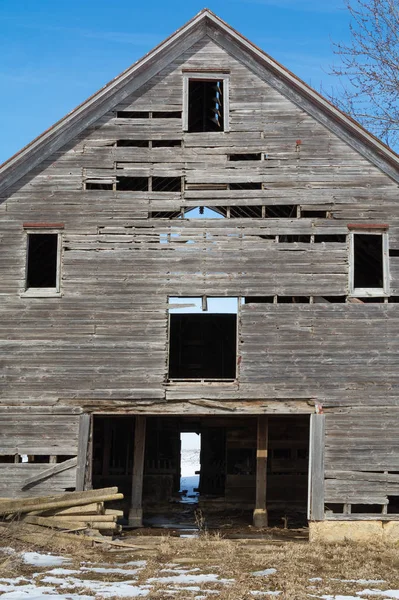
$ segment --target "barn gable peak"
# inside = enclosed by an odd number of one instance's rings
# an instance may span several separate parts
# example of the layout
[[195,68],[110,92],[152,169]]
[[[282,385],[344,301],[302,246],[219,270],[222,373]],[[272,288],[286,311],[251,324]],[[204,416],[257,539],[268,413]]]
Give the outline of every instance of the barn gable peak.
[[383,143],[288,70],[222,20],[208,8],[204,8],[189,21],[160,44],[63,118],[0,166],[0,195],[4,196],[8,188],[15,184],[32,170],[39,166],[48,156],[64,146],[109,111],[113,109],[129,95],[139,89],[164,68],[200,40],[207,36],[237,58],[260,77],[266,78],[276,89],[350,145],[376,166],[399,183],[399,156]]

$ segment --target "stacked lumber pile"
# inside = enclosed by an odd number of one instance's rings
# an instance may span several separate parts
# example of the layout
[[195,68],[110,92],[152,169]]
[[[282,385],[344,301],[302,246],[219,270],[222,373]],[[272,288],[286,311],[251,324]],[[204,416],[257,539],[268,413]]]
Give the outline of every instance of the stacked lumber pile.
[[91,535],[112,535],[121,531],[121,526],[117,524],[117,518],[123,516],[123,511],[105,508],[105,502],[123,499],[123,494],[119,493],[117,487],[80,492],[71,492],[61,495],[0,500],[0,519],[6,522],[18,520],[23,523],[57,530],[70,533],[81,533]]

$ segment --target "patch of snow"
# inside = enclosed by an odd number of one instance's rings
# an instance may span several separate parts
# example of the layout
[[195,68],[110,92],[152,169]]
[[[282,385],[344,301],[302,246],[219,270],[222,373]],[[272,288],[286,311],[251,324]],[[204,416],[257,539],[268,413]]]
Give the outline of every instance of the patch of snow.
[[[121,567],[81,567],[81,571],[87,572],[104,573],[114,573],[126,575],[137,575],[140,569],[139,568],[133,569],[125,569]],[[76,574],[79,571],[75,571]],[[53,570],[52,573],[56,570]]]
[[362,600],[360,596],[346,596],[340,595],[334,596],[328,595],[324,595],[318,598],[322,598],[324,600]]
[[61,589],[76,588],[74,587],[84,588],[104,598],[121,597],[134,597],[147,596],[151,590],[147,589],[152,586],[142,585],[144,586],[131,585],[137,583],[134,581],[114,582],[83,580],[77,578],[71,577],[64,579],[46,576],[42,580],[43,583],[49,583],[54,585],[58,585]]
[[68,594],[66,595],[57,593],[56,589],[49,587],[37,586],[34,584],[28,584],[26,585],[12,585],[8,586],[8,589],[4,589],[4,587],[0,587],[0,591],[6,592],[1,595],[1,600],[25,600],[23,599],[32,600],[93,600],[93,596],[82,595],[78,594]]
[[36,552],[23,552],[22,555],[22,560],[27,564],[34,566],[45,567],[58,566],[67,563],[71,562],[71,560],[64,557],[47,554],[40,553]]
[[310,578],[309,581],[311,582],[322,581],[322,578],[320,577],[312,577],[314,578]]
[[214,582],[226,584],[233,583],[236,581],[233,579],[220,579],[218,574],[201,574],[197,575],[187,574],[183,574],[181,575],[172,576],[166,577],[153,577],[148,579],[148,583],[162,583],[169,584],[167,583],[184,584],[189,584]]
[[250,573],[255,576],[268,576],[277,572],[277,569],[273,568],[263,570]]
[[[47,573],[45,574],[62,575],[68,575],[77,574],[81,571],[78,570],[70,569],[63,568],[61,567],[59,568],[55,568],[45,572]],[[33,576],[34,578],[43,575],[43,571],[39,573],[34,573]]]
[[28,579],[22,576],[18,576],[20,577],[10,578],[0,578],[0,590],[1,592],[1,588],[5,586],[6,587],[9,585],[18,585],[22,582],[24,582],[28,583],[29,581]]
[[399,599],[399,590],[383,590],[385,591],[377,590],[371,590],[367,589],[360,592],[358,592],[359,596],[365,595],[382,596],[386,599],[386,598],[393,599]]
[[266,596],[277,596],[283,592],[280,591],[250,591],[251,595],[252,595],[261,596],[259,595]]
[[165,572],[177,574],[184,574],[189,573],[196,572],[200,571],[200,568],[198,567],[189,569],[179,568],[165,568],[160,570],[160,572]]

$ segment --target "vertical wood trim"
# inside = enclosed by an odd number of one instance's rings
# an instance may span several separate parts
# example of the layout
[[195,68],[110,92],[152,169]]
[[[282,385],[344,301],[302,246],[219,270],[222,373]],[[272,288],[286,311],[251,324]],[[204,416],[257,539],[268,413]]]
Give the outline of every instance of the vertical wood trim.
[[142,526],[142,499],[143,485],[144,467],[145,445],[146,423],[146,417],[138,414],[135,418],[134,451],[133,462],[132,489],[131,504],[129,514],[129,524],[138,527]]
[[267,527],[268,522],[267,515],[266,501],[267,497],[267,466],[268,444],[268,416],[264,415],[258,416],[257,435],[257,449],[256,472],[256,499],[254,515],[254,527]]
[[78,448],[78,457],[76,476],[76,491],[84,491],[85,479],[86,467],[88,452],[88,446],[90,427],[90,414],[82,414],[79,419]]
[[189,81],[188,76],[183,76],[183,112],[182,116],[183,126],[183,131],[187,131],[188,129],[188,114],[189,100],[188,96],[189,88]]
[[228,132],[230,131],[230,127],[229,122],[230,124],[229,115],[229,78],[227,77],[223,79],[223,105],[224,127],[224,132]]
[[325,442],[325,415],[321,414],[312,414],[310,418],[310,441],[309,464],[309,487],[308,518],[313,521],[317,521],[324,520],[324,464]]
[[92,480],[93,472],[93,436],[94,432],[93,427],[93,415],[90,415],[89,437],[88,442],[87,458],[85,471],[85,475],[84,490],[92,490],[93,488]]

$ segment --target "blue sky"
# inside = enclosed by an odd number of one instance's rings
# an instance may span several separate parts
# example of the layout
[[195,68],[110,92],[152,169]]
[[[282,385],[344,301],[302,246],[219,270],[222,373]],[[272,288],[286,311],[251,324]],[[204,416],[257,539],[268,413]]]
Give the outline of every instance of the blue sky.
[[331,40],[348,40],[348,15],[342,0],[207,0],[207,6],[204,0],[150,0],[143,2],[130,0],[0,0],[0,134],[0,163],[5,160],[142,56],[206,6],[296,74],[319,91],[322,83],[325,89],[330,89],[332,79],[326,74],[334,59]]

